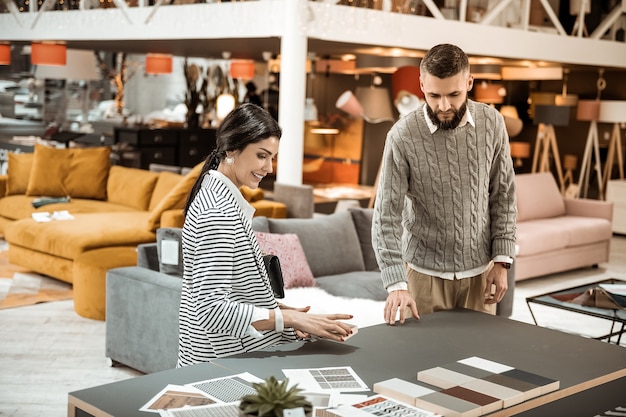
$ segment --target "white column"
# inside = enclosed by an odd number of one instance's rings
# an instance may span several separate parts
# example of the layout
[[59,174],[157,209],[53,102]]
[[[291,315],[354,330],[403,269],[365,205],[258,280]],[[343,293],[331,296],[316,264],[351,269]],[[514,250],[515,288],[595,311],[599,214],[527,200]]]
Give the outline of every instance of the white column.
[[307,40],[305,32],[307,0],[286,0],[282,2],[285,9],[284,31],[281,40],[281,57],[279,105],[279,123],[282,127],[283,133],[280,143],[277,170],[277,182],[293,185],[302,185],[303,148],[304,136],[304,108],[306,89],[306,74]]

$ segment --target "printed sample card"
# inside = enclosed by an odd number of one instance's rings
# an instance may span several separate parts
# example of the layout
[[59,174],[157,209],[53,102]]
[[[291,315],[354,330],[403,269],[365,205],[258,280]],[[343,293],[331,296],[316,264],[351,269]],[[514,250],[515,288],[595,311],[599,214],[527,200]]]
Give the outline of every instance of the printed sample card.
[[369,388],[365,383],[354,371],[351,367],[328,367],[324,368],[300,369],[283,369],[282,371],[289,380],[291,384],[298,384],[298,387],[306,391],[319,392],[323,392],[331,390],[342,392],[367,391]]
[[160,413],[160,417],[240,417],[238,402],[232,402],[230,403],[219,403],[203,406],[174,409],[162,410]]
[[380,395],[375,395],[367,398],[363,401],[349,405],[342,405],[338,407],[322,410],[315,417],[441,417],[438,414]]
[[263,380],[249,373],[243,373],[226,377],[205,380],[185,385],[191,386],[205,393],[210,397],[225,403],[237,401],[244,395],[255,394],[256,391],[251,384],[263,382]]
[[141,406],[140,411],[158,413],[162,410],[186,407],[190,407],[213,404],[217,401],[210,398],[200,391],[192,387],[169,384],[142,407]]

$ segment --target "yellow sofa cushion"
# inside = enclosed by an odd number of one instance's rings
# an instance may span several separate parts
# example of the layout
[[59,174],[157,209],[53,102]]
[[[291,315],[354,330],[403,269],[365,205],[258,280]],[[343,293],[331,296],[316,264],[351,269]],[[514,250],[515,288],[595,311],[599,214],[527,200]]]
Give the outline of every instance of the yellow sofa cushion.
[[169,171],[163,171],[159,173],[159,177],[157,181],[153,192],[151,198],[148,211],[151,211],[162,201],[164,197],[168,195],[170,191],[176,187],[179,182],[183,179],[183,176]]
[[11,152],[8,153],[7,184],[6,195],[25,194],[28,186],[31,171],[34,158],[34,153],[15,153]]
[[69,148],[70,158],[69,171],[65,181],[65,185],[70,196],[74,198],[79,198],[101,200],[107,200],[107,183],[111,165],[110,160],[111,149],[108,147],[97,147],[93,148]]
[[151,197],[158,178],[159,174],[155,172],[139,169],[114,165],[111,167],[107,184],[107,201],[147,211],[149,206]]
[[64,184],[69,165],[69,154],[66,149],[62,149],[50,148],[40,144],[35,144],[34,153],[34,158],[27,188],[26,195],[33,196],[40,196],[61,197],[69,195]]
[[100,200],[105,200],[107,190],[106,186],[110,167],[110,147],[84,148],[66,148],[60,149],[47,147],[40,144],[36,144],[26,192],[30,196],[46,196],[57,197],[68,196],[78,198],[86,198]]
[[239,189],[245,199],[249,202],[253,202],[261,200],[264,198],[264,191],[260,187],[255,189],[251,189],[250,187],[244,185],[239,188]]
[[171,189],[169,193],[152,209],[148,218],[147,228],[151,231],[156,231],[156,229],[160,227],[161,216],[164,211],[179,208],[183,208],[194,184],[201,172],[204,165],[204,161],[198,164],[181,179],[175,187]]

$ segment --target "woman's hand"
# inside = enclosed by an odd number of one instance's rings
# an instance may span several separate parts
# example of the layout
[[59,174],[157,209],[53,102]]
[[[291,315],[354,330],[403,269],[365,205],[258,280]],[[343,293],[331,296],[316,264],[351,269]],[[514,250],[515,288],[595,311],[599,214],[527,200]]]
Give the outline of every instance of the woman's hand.
[[[298,337],[305,338],[309,338],[313,335],[322,338],[338,341],[344,341],[346,337],[353,333],[349,325],[339,320],[350,320],[354,316],[347,314],[308,314],[302,309],[284,309],[283,314],[285,326],[294,328]],[[307,306],[306,311],[310,310]]]

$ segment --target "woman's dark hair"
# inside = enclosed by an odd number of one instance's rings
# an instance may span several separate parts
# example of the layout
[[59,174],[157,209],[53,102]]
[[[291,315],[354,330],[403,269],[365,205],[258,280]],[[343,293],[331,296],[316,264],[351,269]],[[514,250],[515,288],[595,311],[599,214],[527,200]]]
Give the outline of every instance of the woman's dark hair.
[[470,66],[468,57],[463,50],[456,46],[451,44],[439,44],[430,49],[422,59],[420,63],[420,72],[427,73],[442,79],[456,75],[463,71],[469,71]]
[[271,114],[261,107],[251,103],[245,103],[238,106],[227,115],[218,128],[216,134],[216,147],[205,161],[200,174],[196,180],[188,197],[185,207],[185,215],[201,186],[203,178],[208,171],[216,169],[225,157],[227,152],[236,151],[242,151],[249,145],[272,137],[281,138],[282,130]]

